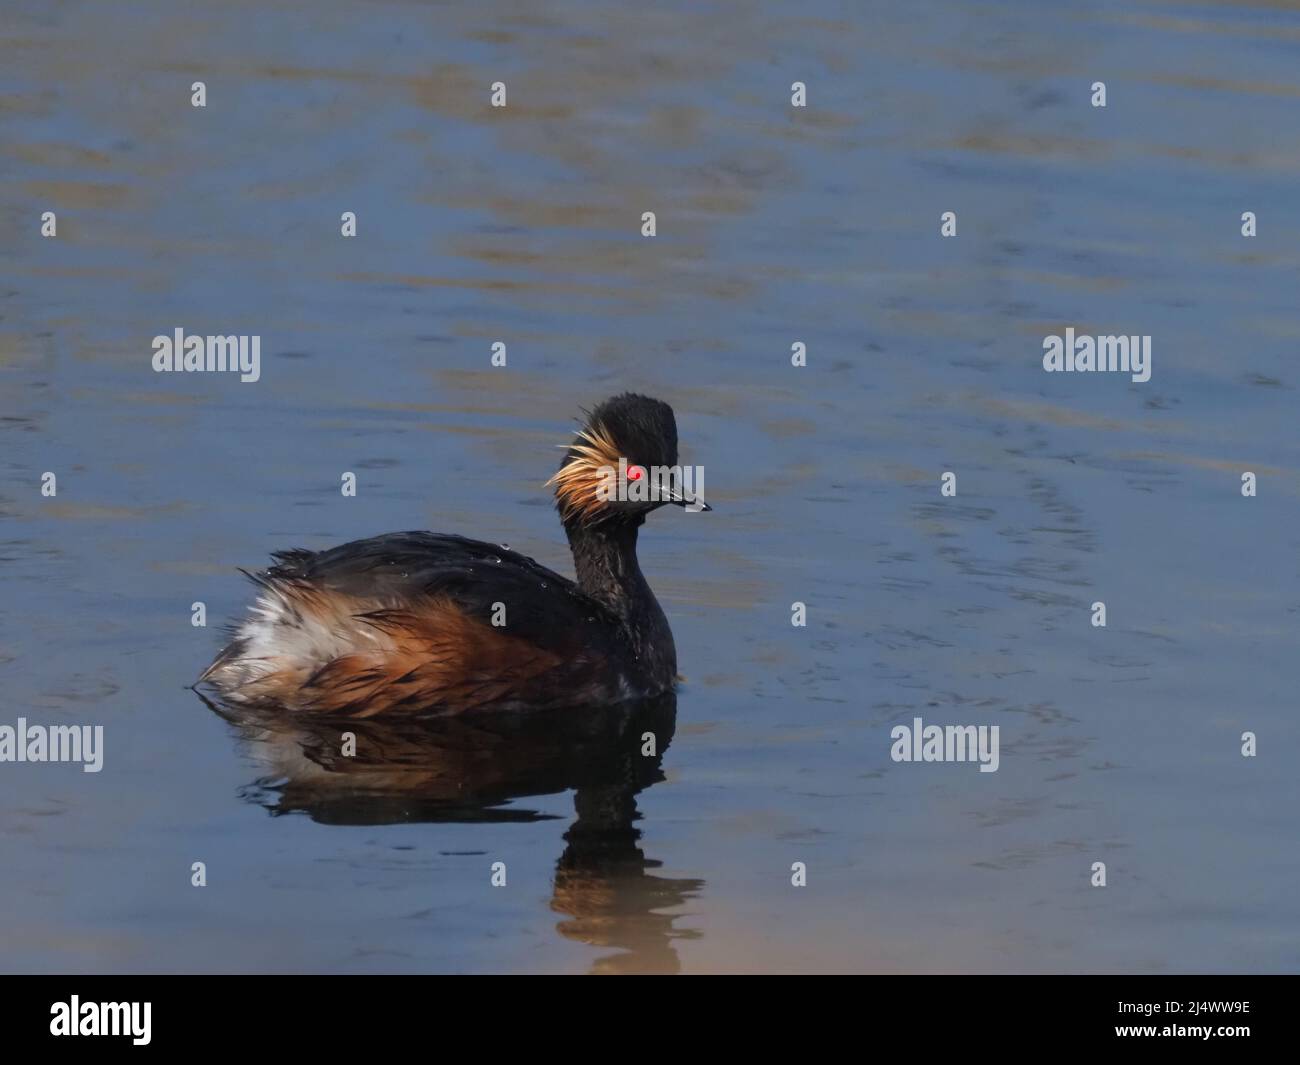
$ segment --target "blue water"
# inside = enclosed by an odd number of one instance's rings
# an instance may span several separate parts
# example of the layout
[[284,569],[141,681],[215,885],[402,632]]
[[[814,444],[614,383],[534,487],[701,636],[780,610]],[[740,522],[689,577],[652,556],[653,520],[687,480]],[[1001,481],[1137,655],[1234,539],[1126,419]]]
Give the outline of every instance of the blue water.
[[[1300,955],[1295,626],[1300,616],[1296,270],[1300,262],[1300,8],[1280,4],[1036,2],[553,4],[279,3],[9,2],[0,32],[0,720],[104,725],[104,769],[0,763],[0,967],[7,971],[1297,971]],[[713,514],[656,513],[642,535],[642,564],[674,627],[684,681],[663,760],[622,790],[587,764],[518,736],[467,769],[483,738],[427,738],[363,781],[326,765],[294,725],[232,726],[186,691],[250,596],[236,567],[257,568],[271,551],[420,527],[496,540],[568,572],[567,551],[544,487],[580,407],[630,388],[674,404],[686,462],[703,464]],[[1041,341],[1066,329],[1152,336],[1152,378],[1043,373]],[[175,330],[262,336],[261,380],[151,371],[152,337]],[[1001,768],[892,762],[890,728],[913,721],[1000,726]],[[809,107],[790,107],[791,82],[807,83]],[[507,108],[488,105],[492,82],[508,84]],[[341,212],[357,213],[358,237],[340,237]],[[957,212],[957,237],[940,237],[942,212]],[[59,235],[40,237],[40,213],[53,210]]]

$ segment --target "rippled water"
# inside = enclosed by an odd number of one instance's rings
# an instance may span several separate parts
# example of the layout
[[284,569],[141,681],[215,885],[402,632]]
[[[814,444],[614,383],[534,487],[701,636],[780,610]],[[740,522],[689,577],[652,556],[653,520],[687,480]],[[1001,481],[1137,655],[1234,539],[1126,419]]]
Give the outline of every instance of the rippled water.
[[[16,2],[0,27],[0,720],[104,724],[104,769],[0,764],[0,967],[22,971],[1296,970],[1300,959],[1295,626],[1300,616],[1296,281],[1300,252],[1300,5],[1281,3],[690,4],[321,2]],[[535,723],[371,735],[375,760],[341,764],[309,725],[224,720],[186,690],[249,595],[235,567],[257,567],[270,551],[417,527],[479,535],[568,570],[567,550],[542,487],[578,407],[628,387],[674,403],[687,462],[704,464],[712,515],[656,514],[642,537],[642,563],[674,626],[685,683],[666,720],[674,739],[658,761],[626,756],[642,721],[610,715],[576,736]],[[1153,336],[1152,381],[1041,372],[1042,337],[1063,329]],[[892,763],[889,729],[914,719],[1001,726],[1001,769]],[[262,378],[152,373],[150,339],[174,330],[262,336]],[[339,237],[340,212],[357,212],[357,239]],[[958,213],[958,237],[939,237],[940,213]],[[791,82],[808,84],[809,107],[790,108]],[[342,470],[359,474],[357,498],[339,495]],[[508,108],[489,107],[492,82],[508,84]],[[1258,497],[1240,496],[1241,471],[1259,475]],[[57,212],[58,239],[39,236],[45,210]],[[939,496],[941,472],[957,472],[957,497]],[[640,237],[641,212],[657,212],[658,236]],[[488,364],[492,342],[508,345],[508,368]],[[1089,886],[1092,862],[1107,863],[1108,887]],[[207,83],[207,108],[189,106],[193,81]],[[1241,237],[1241,212],[1257,213],[1259,235]],[[193,602],[207,604],[209,628],[190,626]],[[790,626],[792,602],[807,603],[808,627]],[[43,472],[57,472],[58,497],[40,496]],[[192,862],[206,862],[208,887],[190,886]]]

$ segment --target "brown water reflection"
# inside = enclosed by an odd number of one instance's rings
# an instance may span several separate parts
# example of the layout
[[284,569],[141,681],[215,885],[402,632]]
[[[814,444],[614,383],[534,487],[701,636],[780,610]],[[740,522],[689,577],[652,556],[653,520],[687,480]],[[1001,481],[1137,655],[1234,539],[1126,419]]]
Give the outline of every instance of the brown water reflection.
[[565,847],[556,864],[551,909],[564,917],[555,926],[560,936],[606,950],[591,962],[595,973],[677,973],[681,967],[674,942],[700,933],[675,927],[678,910],[703,890],[703,879],[656,876],[660,864],[641,851],[637,795],[664,779],[662,760],[676,729],[676,694],[645,702],[521,714],[487,712],[468,718],[430,718],[417,721],[325,720],[219,705],[195,692],[208,707],[233,726],[245,752],[268,772],[243,789],[243,797],[276,815],[305,814],[322,825],[366,825],[525,822],[549,818],[519,801],[574,789],[575,818],[564,835]]

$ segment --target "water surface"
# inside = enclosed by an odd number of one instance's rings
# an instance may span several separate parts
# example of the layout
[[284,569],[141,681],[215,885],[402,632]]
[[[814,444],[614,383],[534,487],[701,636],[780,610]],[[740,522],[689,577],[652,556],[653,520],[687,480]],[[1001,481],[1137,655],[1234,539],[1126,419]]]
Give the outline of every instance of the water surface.
[[[105,767],[0,765],[0,967],[20,971],[1295,971],[1300,964],[1295,717],[1299,476],[1295,308],[1300,224],[1300,12],[1295,4],[966,2],[745,4],[315,2],[9,2],[0,32],[0,719],[104,725]],[[567,551],[543,487],[578,408],[629,388],[675,405],[687,463],[703,463],[713,514],[657,513],[642,536],[642,563],[674,626],[684,680],[657,760],[628,759],[639,718],[504,734],[374,735],[375,760],[343,765],[310,727],[225,721],[187,690],[250,594],[235,567],[258,567],[270,551],[421,527],[496,540],[567,572]],[[1041,338],[1062,328],[1153,336],[1152,381],[1041,372]],[[174,330],[262,336],[261,381],[150,371],[151,337]],[[1000,726],[1001,768],[892,763],[889,729],[915,719]],[[807,83],[810,107],[789,107],[791,82]],[[939,214],[957,212],[958,237],[939,237]],[[492,82],[508,84],[508,108],[489,107]],[[341,212],[357,212],[358,237],[339,236]],[[1241,498],[1241,471],[1258,474],[1258,497]],[[941,472],[957,472],[958,496],[939,496]],[[357,498],[340,496],[341,472],[358,473]],[[641,212],[657,212],[658,236],[640,237]],[[45,210],[58,213],[57,240],[39,234]],[[1092,862],[1107,863],[1108,887],[1089,886]],[[1245,730],[1259,736],[1259,757],[1240,757]],[[41,498],[43,472],[58,473],[58,497]],[[1107,82],[1108,107],[1088,104],[1096,80]]]

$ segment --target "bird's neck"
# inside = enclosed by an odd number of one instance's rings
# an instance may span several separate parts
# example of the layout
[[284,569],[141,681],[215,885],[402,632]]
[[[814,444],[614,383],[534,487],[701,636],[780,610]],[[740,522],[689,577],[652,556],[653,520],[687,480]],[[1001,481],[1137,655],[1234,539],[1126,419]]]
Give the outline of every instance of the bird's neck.
[[604,606],[621,620],[639,661],[658,679],[670,684],[676,673],[676,659],[671,631],[661,608],[639,567],[636,550],[640,523],[607,523],[594,527],[565,525],[573,557],[578,586],[584,593]]

